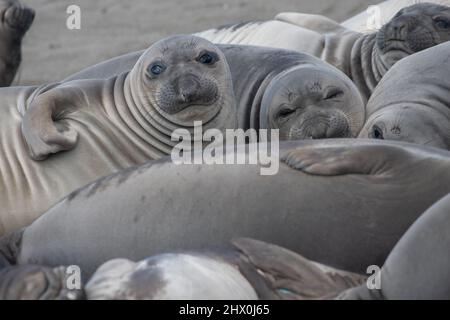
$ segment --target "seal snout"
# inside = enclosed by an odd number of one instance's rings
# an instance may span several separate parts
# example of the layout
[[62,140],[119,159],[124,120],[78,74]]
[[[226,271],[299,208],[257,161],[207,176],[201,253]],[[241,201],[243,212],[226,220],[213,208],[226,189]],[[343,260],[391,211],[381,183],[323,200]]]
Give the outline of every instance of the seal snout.
[[313,110],[305,113],[299,120],[297,125],[293,125],[290,129],[289,134],[289,139],[318,139],[351,137],[351,132],[349,124],[345,116],[336,111]]
[[181,101],[179,102],[189,104],[193,102],[197,99],[197,94],[200,88],[200,83],[199,78],[191,74],[180,77],[176,80],[176,90]]

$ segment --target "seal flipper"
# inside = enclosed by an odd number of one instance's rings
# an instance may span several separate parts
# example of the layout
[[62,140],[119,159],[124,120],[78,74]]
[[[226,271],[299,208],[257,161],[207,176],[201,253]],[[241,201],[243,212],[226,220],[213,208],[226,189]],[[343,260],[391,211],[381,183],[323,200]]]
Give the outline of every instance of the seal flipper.
[[35,265],[22,265],[18,266],[11,266],[4,269],[0,270],[0,300],[64,300],[68,299],[73,300],[83,298],[83,290],[70,290],[66,288],[66,281],[67,276],[65,267],[53,268]]
[[276,15],[274,19],[279,21],[288,23],[311,30],[320,33],[324,33],[342,31],[348,30],[342,26],[337,22],[324,16],[312,14],[308,14],[292,12],[283,12]]
[[0,270],[8,266],[15,264],[20,249],[23,232],[23,229],[9,234],[0,238]]
[[[69,111],[73,104],[68,97],[73,97],[73,88],[60,88],[56,87],[40,95],[36,96],[27,109],[24,114],[22,124],[22,134],[29,150],[30,157],[34,160],[45,160],[49,155],[63,151],[73,149],[77,143],[78,133],[70,128],[59,129],[55,124],[55,120],[59,120],[59,118]],[[70,90],[70,94],[66,94],[66,90]]]
[[300,255],[278,246],[251,239],[240,238],[232,240],[233,246],[240,252],[243,257],[265,281],[265,286],[255,282],[261,280],[249,274],[249,268],[240,268],[241,272],[253,286],[261,298],[260,288],[263,287],[263,294],[267,296],[267,288],[269,288],[274,296],[280,299],[322,299],[336,296],[343,291],[353,287],[358,286],[365,281],[366,277],[364,276],[327,267],[308,260]]
[[357,174],[374,175],[386,172],[395,165],[395,155],[406,155],[408,152],[400,146],[373,144],[363,144],[359,145],[350,145],[346,146],[340,145],[326,145],[302,147],[289,150],[281,158],[282,161],[292,168],[302,171],[309,174],[318,175],[330,176],[350,174]]

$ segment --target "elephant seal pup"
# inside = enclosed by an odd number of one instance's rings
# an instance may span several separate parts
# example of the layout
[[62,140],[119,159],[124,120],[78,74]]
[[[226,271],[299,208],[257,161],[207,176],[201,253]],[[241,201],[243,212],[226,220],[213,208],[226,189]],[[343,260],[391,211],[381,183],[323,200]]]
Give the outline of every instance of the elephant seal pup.
[[450,41],[416,54],[401,61],[388,72],[378,86],[368,103],[367,107],[368,119],[359,137],[403,141],[432,146],[445,149],[450,149],[450,81],[448,77],[450,70]]
[[[106,80],[73,81],[59,85],[51,85],[42,89],[17,87],[0,90],[3,106],[0,128],[1,163],[0,200],[3,209],[0,215],[0,234],[17,229],[28,224],[60,199],[76,189],[101,177],[131,166],[169,154],[178,141],[171,141],[171,134],[175,128],[183,128],[193,132],[193,121],[203,121],[203,127],[221,130],[236,128],[236,109],[229,67],[221,51],[207,40],[191,36],[177,36],[160,41],[149,48],[136,64],[132,71]],[[61,152],[44,161],[36,162],[29,158],[29,151],[20,134],[21,125],[36,160],[62,149],[73,149],[68,152]]]
[[[238,104],[238,120],[239,128],[246,130],[250,128],[257,129],[280,129],[280,136],[283,140],[354,137],[360,132],[365,116],[364,102],[357,89],[347,76],[337,69],[318,59],[309,55],[288,50],[253,46],[229,45],[217,45],[223,52],[230,67],[236,99]],[[104,79],[129,70],[141,56],[141,51],[121,56],[87,68],[63,81],[69,81],[81,79]]]
[[116,259],[105,263],[96,271],[86,285],[86,299],[125,299],[129,300],[142,299],[180,299],[184,300],[213,299],[241,300],[260,299],[320,299],[336,295],[349,288],[355,287],[363,283],[366,277],[330,268],[307,260],[295,253],[280,247],[251,239],[236,239],[232,241],[233,248],[224,252],[219,251],[203,252],[187,252],[158,255],[136,263],[126,259]]
[[10,266],[0,270],[0,300],[74,300],[83,297],[83,290],[67,290],[67,275],[65,267],[52,268],[34,265],[24,265],[22,266]]
[[419,3],[430,4],[432,3],[440,5],[450,6],[450,0],[388,0],[377,4],[358,14],[348,19],[341,23],[341,26],[359,32],[369,33],[378,31],[383,25],[387,23],[402,9]]
[[418,218],[396,245],[388,257],[380,273],[380,290],[369,290],[366,285],[351,289],[341,294],[338,299],[364,299],[377,300],[381,299],[402,300],[422,300],[426,299],[439,300],[450,300],[450,257],[448,250],[450,243],[450,236],[448,231],[450,227],[450,193],[434,205]]
[[257,45],[282,48],[309,53],[339,68],[353,80],[363,95],[368,98],[385,73],[399,60],[414,53],[441,43],[450,40],[450,7],[427,3],[414,5],[403,9],[379,31],[371,34],[363,34],[348,30],[336,23],[333,31],[333,22],[328,19],[318,16],[306,19],[304,14],[286,13],[280,14],[273,20],[262,22],[253,22],[213,29],[195,34],[216,43]]
[[[386,141],[350,139],[332,139],[313,141],[285,141],[280,144],[281,163],[277,174],[265,177],[260,174],[261,165],[176,165],[169,161],[159,160],[109,176],[79,190],[64,199],[21,232],[13,233],[0,240],[1,255],[11,263],[57,266],[78,264],[86,277],[103,263],[114,258],[124,258],[138,261],[153,255],[181,250],[197,250],[228,244],[233,237],[248,237],[272,243],[300,253],[308,259],[350,272],[363,272],[372,264],[381,265],[395,244],[414,221],[431,205],[450,191],[450,151],[410,144]],[[249,148],[250,156],[257,157],[255,148]]]
[[2,18],[0,21],[0,87],[9,86],[13,81],[22,59],[21,50],[22,39],[32,24],[34,19],[35,13],[34,9],[21,5],[17,0],[0,0],[0,15]]

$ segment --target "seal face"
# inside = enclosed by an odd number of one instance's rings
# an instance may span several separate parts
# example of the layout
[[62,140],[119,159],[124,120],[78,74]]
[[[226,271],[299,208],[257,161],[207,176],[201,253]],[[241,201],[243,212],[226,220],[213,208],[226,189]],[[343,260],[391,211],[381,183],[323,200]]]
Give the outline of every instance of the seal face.
[[386,24],[381,28],[377,34],[376,42],[380,58],[388,65],[392,65],[407,56],[450,40],[450,8],[446,6],[429,3],[423,3],[410,6],[402,9]]
[[334,70],[315,66],[302,66],[288,71],[275,78],[269,86],[263,99],[262,110],[267,109],[267,123],[269,128],[280,130],[280,138],[284,140],[312,139],[355,137],[364,123],[364,106],[363,101],[356,88],[348,78]]
[[31,25],[34,19],[35,13],[33,9],[24,6],[15,0],[0,0],[0,67],[0,86],[7,86],[11,84],[21,61],[21,40]]
[[395,105],[390,107],[382,109],[369,118],[359,136],[361,138],[402,141],[435,147],[445,149],[450,149],[450,135],[446,128],[449,128],[444,124],[450,122],[446,115],[425,106],[411,105]]
[[184,36],[176,36],[154,44],[142,57],[138,62],[141,66],[139,75],[142,86],[140,90],[149,100],[156,110],[169,120],[181,125],[192,125],[193,121],[200,119],[207,123],[219,113],[224,98],[222,94],[224,83],[229,81],[229,70],[225,58],[219,49],[207,40],[195,37],[190,37],[188,42]]

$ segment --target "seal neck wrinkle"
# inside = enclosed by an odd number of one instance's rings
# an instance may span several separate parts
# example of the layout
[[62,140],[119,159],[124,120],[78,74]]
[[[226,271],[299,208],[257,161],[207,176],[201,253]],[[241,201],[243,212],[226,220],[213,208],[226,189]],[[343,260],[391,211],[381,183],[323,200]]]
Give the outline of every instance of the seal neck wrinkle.
[[131,136],[131,140],[148,158],[157,159],[171,152],[171,146],[163,142],[168,139],[162,134],[152,124],[148,115],[143,112],[139,106],[139,102],[133,93],[130,81],[129,73],[123,73],[115,78],[113,90],[114,101],[111,105],[115,106],[115,111],[118,117],[117,121],[121,122],[118,126],[122,128]]
[[349,75],[360,91],[367,99],[370,96],[381,79],[388,69],[383,63],[380,58],[376,44],[376,33],[363,35],[354,43],[351,53],[350,66],[350,71]]

